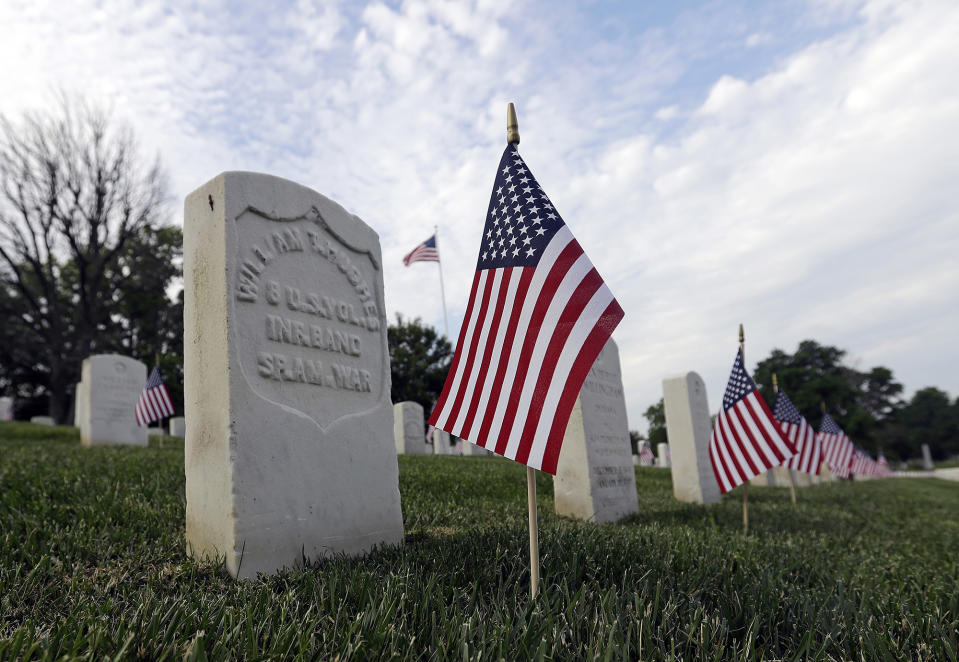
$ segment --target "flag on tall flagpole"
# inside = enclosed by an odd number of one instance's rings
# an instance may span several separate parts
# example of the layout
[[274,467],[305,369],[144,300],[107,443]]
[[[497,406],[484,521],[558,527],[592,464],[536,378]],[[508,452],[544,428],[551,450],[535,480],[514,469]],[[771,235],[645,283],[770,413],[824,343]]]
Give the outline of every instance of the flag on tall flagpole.
[[823,459],[828,465],[833,475],[848,479],[850,466],[854,450],[853,444],[840,427],[828,414],[824,413],[817,437],[822,447]]
[[402,259],[405,266],[409,266],[416,262],[423,261],[440,262],[439,255],[436,243],[436,238],[435,234],[417,246]]
[[469,300],[453,360],[442,393],[429,419],[430,424],[508,458],[554,475],[568,420],[587,373],[624,314],[616,300],[524,162],[512,142],[503,153],[494,183]]
[[137,426],[143,426],[174,414],[174,408],[167,389],[162,379],[158,366],[154,367],[140,396],[135,408]]
[[814,475],[820,475],[821,449],[814,430],[800,413],[783,390],[779,388],[772,412],[779,423],[783,434],[796,446],[796,453],[783,465],[791,469]]
[[723,405],[716,419],[709,445],[710,458],[721,493],[725,493],[773,467],[781,465],[796,453],[795,445],[782,434],[775,418],[743,365],[741,352],[737,351],[732,370],[723,399]]

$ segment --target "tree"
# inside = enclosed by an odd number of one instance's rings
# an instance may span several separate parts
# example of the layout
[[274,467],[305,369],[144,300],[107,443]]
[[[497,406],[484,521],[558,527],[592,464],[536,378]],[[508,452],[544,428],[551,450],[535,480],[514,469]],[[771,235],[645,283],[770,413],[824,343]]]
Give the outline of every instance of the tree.
[[664,443],[668,442],[666,427],[664,401],[662,397],[657,403],[648,407],[644,414],[649,426],[647,437],[652,448],[656,449],[659,443]]
[[448,340],[438,334],[434,328],[426,325],[418,318],[407,321],[397,312],[396,323],[388,326],[387,332],[392,381],[392,402],[415,401],[422,405],[427,413],[431,411],[442,390],[452,357],[452,348]]
[[144,256],[134,245],[165,225],[167,189],[159,162],[145,163],[139,156],[129,127],[113,123],[108,114],[79,100],[62,96],[53,113],[27,113],[18,123],[0,115],[0,288],[5,337],[14,336],[17,346],[32,352],[28,359],[10,352],[3,355],[3,381],[30,378],[32,383],[17,382],[18,388],[49,395],[49,415],[62,423],[69,411],[71,385],[78,380],[81,360],[92,353],[123,348],[122,335],[138,323],[118,307],[118,299],[130,295],[124,281],[140,279],[140,285],[164,294],[170,279],[169,271],[152,275],[135,262]]
[[640,445],[645,439],[641,433],[635,430],[629,430],[628,432],[630,440],[631,449],[633,455],[638,455]]
[[908,403],[898,413],[896,420],[899,433],[894,444],[894,448],[901,458],[919,457],[922,444],[928,444],[933,457],[940,460],[959,453],[959,418],[956,408],[950,402],[948,394],[934,387],[927,387],[916,392]]

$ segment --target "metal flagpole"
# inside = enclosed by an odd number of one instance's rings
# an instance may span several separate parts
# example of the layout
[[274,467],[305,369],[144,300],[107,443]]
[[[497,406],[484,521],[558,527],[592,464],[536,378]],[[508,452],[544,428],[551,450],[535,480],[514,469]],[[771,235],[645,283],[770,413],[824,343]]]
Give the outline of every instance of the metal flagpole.
[[[539,577],[540,573],[539,566],[539,552],[537,506],[535,475],[535,469],[527,465],[527,479],[529,522],[530,568],[531,572],[530,581],[531,598],[536,598],[538,593]],[[507,112],[507,144],[520,144],[520,138],[517,119],[514,104],[509,102]]]
[[[793,469],[789,468],[790,484],[790,490],[791,500],[793,504],[796,504],[796,492],[795,473]],[[774,393],[778,394],[779,390],[776,373],[772,373],[772,378]]]
[[441,290],[441,295],[443,306],[445,331],[447,339],[449,339],[449,332],[447,312],[445,297],[445,290],[443,282],[443,277],[441,259],[438,248],[438,226],[434,226],[434,242],[437,255],[437,260],[439,271]]
[[[748,491],[749,483],[747,480],[744,484],[743,501],[743,529],[744,535],[748,533]],[[740,322],[739,329],[739,334],[740,356],[745,371],[744,340],[744,331],[743,324]]]

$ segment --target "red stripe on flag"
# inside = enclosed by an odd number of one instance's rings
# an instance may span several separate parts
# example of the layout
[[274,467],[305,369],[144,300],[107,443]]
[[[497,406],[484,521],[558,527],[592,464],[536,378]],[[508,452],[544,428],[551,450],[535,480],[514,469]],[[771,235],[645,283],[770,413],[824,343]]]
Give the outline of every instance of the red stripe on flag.
[[[452,387],[452,377],[458,368],[460,357],[459,352],[455,352],[443,390],[433,409],[429,419],[429,424],[434,425],[439,414],[443,409]],[[460,348],[465,341],[467,334],[468,321],[471,317],[473,309],[475,305],[475,297],[482,272],[477,272],[474,277],[466,311],[457,344]]]

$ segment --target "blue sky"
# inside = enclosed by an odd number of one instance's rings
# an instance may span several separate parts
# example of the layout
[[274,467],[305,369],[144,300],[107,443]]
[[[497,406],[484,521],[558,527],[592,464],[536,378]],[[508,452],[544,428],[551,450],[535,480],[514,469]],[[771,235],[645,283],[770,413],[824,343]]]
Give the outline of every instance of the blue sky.
[[718,2],[318,2],[256,3],[54,2],[8,0],[1,5],[0,112],[9,116],[50,103],[54,89],[86,93],[132,124],[146,153],[160,153],[172,182],[171,221],[181,223],[184,195],[223,170],[265,171],[308,185],[358,214],[379,233],[384,250],[387,308],[443,328],[436,266],[428,263],[402,267],[401,257],[438,227],[453,336],[461,323],[496,164],[505,142],[505,103],[516,102],[525,159],[620,301],[628,316],[617,331],[631,428],[645,429],[641,413],[661,395],[661,378],[692,369],[703,374],[713,410],[719,406],[740,321],[746,325],[748,364],[808,337],[849,350],[849,361],[862,368],[885,364],[911,391],[932,384],[959,396],[959,212],[954,191],[959,177],[959,87],[955,83],[959,5],[949,1],[827,0],[770,3]]

